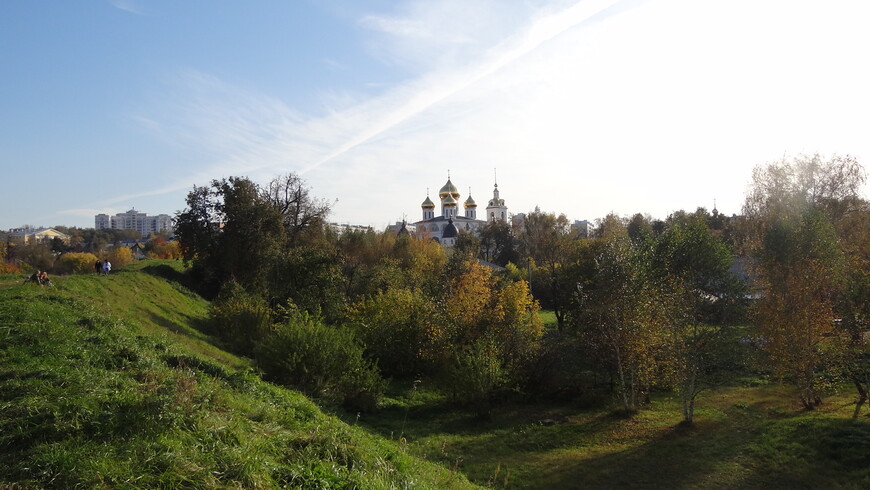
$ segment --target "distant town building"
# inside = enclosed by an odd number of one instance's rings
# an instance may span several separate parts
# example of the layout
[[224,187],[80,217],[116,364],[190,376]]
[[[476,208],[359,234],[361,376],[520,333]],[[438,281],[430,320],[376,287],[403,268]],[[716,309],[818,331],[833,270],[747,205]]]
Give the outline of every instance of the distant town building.
[[[405,233],[416,234],[416,224],[410,224],[405,221],[399,221],[394,224],[387,226],[386,231],[394,234]],[[404,230],[404,232],[401,231]]]
[[119,213],[113,216],[105,214],[99,214],[95,216],[95,230],[107,229],[126,230],[135,230],[139,232],[142,237],[147,237],[152,233],[173,232],[172,219],[169,215],[163,214],[152,216],[132,209],[124,213]]
[[372,227],[364,225],[342,224],[335,222],[331,222],[327,224],[328,228],[335,232],[336,234],[340,235],[346,232],[351,231],[359,231],[364,232],[372,230]]
[[407,225],[409,232],[413,226],[418,237],[428,237],[437,241],[446,248],[454,246],[460,230],[475,234],[489,222],[496,221],[506,222],[509,218],[504,199],[500,198],[497,181],[494,186],[493,197],[488,202],[486,210],[485,220],[477,219],[477,204],[470,194],[463,204],[464,215],[459,215],[459,205],[460,193],[448,176],[448,181],[439,191],[439,197],[441,205],[441,216],[435,216],[436,205],[428,195],[421,205],[423,220]]
[[65,244],[69,244],[70,240],[70,236],[58,231],[53,228],[46,228],[24,228],[14,229],[9,232],[8,237],[9,243],[16,245],[26,245],[47,244],[51,242],[56,238],[60,239]]
[[575,220],[571,227],[574,232],[579,236],[583,237],[588,238],[592,236],[594,232],[594,224],[586,220]]

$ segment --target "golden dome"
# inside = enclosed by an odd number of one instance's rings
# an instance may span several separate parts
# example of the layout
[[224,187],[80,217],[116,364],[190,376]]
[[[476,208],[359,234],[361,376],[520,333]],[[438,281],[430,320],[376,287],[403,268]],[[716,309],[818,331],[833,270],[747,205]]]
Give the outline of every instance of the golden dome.
[[426,198],[421,205],[423,209],[434,209],[435,205],[433,201],[427,196]]
[[446,194],[442,201],[443,205],[448,206],[455,206],[459,203],[457,201],[450,193]]
[[475,202],[471,196],[470,194],[469,196],[465,202],[464,205],[465,208],[476,208],[477,206],[476,202]]
[[443,200],[447,195],[451,195],[454,199],[458,199],[460,195],[458,190],[455,185],[451,181],[449,177],[447,183],[440,189],[439,194],[439,198]]

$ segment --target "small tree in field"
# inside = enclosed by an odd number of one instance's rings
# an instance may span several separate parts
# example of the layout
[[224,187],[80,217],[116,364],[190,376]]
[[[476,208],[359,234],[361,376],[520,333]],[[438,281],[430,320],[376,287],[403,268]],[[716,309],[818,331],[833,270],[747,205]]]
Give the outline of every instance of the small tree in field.
[[831,356],[823,356],[823,350],[838,348],[829,335],[834,329],[836,299],[844,294],[843,268],[844,258],[842,245],[837,235],[836,225],[854,212],[854,204],[860,201],[857,194],[865,179],[863,168],[852,157],[834,157],[826,162],[817,155],[797,157],[793,162],[783,161],[756,168],[744,208],[754,230],[751,246],[759,264],[757,272],[761,294],[756,306],[755,315],[776,373],[796,385],[802,404],[809,410],[822,402],[818,384],[819,370]]
[[633,413],[639,409],[651,385],[658,379],[669,352],[670,303],[666,285],[652,279],[646,241],[632,242],[625,227],[617,217],[610,215],[604,221],[600,229],[604,230],[602,237],[596,239],[585,251],[586,268],[579,278],[577,297],[570,318],[575,329],[580,335],[590,356],[602,370],[609,371],[616,383],[616,390],[624,412]]
[[842,255],[836,244],[836,238],[830,225],[820,214],[810,212],[797,223],[784,222],[776,223],[768,230],[761,269],[763,276],[763,296],[759,299],[755,313],[766,342],[766,347],[777,373],[796,385],[802,403],[808,410],[821,403],[821,395],[817,386],[818,368],[823,365],[822,349],[834,327],[833,301],[839,285]]

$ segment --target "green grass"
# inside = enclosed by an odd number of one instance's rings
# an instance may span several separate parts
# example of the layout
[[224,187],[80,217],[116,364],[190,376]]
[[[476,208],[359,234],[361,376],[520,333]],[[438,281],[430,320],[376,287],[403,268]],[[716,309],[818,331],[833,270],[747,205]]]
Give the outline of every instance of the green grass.
[[491,420],[479,421],[471,412],[452,405],[426,381],[395,383],[378,414],[342,414],[344,421],[326,414],[301,394],[260,381],[248,360],[228,354],[206,333],[209,304],[188,290],[180,263],[169,261],[143,261],[106,276],[53,277],[56,288],[22,285],[20,276],[0,276],[0,486],[115,488],[119,487],[464,488],[473,484],[505,488],[870,488],[870,418],[851,419],[854,397],[848,390],[829,396],[819,410],[803,412],[790,389],[761,379],[746,379],[729,388],[704,393],[698,401],[695,428],[680,428],[679,402],[666,392],[655,395],[652,404],[630,419],[614,416],[607,407],[589,408],[589,403],[509,403],[496,406]]
[[437,392],[422,386],[392,392],[382,413],[361,417],[359,424],[406,445],[410,453],[458,470],[475,483],[498,488],[868,488],[870,484],[870,420],[850,420],[854,397],[849,392],[829,397],[821,409],[811,412],[802,411],[789,388],[777,385],[728,388],[704,394],[698,402],[695,428],[679,428],[681,417],[679,402],[672,395],[658,394],[651,405],[632,418],[617,417],[605,408],[581,409],[575,404],[537,403],[507,404],[495,409],[492,421],[477,420],[471,412],[449,406]]
[[557,321],[556,316],[554,311],[550,310],[542,310],[538,313],[545,327],[549,329],[555,329],[557,326]]
[[208,304],[179,284],[183,277],[172,264],[151,261],[104,276],[53,277],[56,288],[21,285],[19,276],[0,276],[0,486],[71,488],[163,487],[320,488],[460,488],[470,486],[462,475],[407,454],[402,446],[328,416],[301,394],[263,382],[250,370],[248,361],[226,354],[195,327],[206,319]]

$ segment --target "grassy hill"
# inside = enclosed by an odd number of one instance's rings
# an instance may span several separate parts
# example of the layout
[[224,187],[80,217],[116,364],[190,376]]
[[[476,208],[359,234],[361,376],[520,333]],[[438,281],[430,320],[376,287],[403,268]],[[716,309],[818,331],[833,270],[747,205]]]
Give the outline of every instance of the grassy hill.
[[862,488],[870,487],[870,419],[851,420],[853,395],[849,387],[826,398],[826,404],[811,413],[801,409],[789,388],[775,384],[729,387],[701,395],[695,428],[681,428],[678,400],[666,393],[657,393],[651,404],[631,419],[614,416],[606,406],[582,403],[516,402],[498,406],[489,422],[451,404],[427,381],[393,389],[380,412],[372,415],[343,414],[345,422],[324,413],[303,395],[261,381],[248,361],[225,352],[206,332],[209,303],[187,289],[178,263],[169,261],[142,261],[107,277],[92,275],[54,278],[56,288],[22,285],[20,276],[0,276],[0,486],[71,488],[165,487],[418,488],[466,488],[477,484],[500,488]]
[[147,260],[106,277],[96,275],[57,277],[53,289],[21,284],[21,276],[0,276],[0,488],[9,485],[62,488],[81,487],[156,487],[435,488],[471,486],[462,475],[409,455],[401,446],[325,414],[301,394],[262,382],[250,369],[249,363],[222,350],[196,327],[207,319],[208,303],[186,289],[177,264]]

